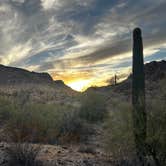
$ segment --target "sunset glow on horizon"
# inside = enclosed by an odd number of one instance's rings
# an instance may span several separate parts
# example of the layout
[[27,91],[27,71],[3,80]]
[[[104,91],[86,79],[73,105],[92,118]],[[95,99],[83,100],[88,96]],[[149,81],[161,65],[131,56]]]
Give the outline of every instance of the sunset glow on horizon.
[[166,59],[166,49],[165,12],[166,0],[160,0],[158,1],[154,0],[148,1],[142,0],[135,2],[128,0],[118,0],[114,1],[110,0],[0,0],[0,44],[0,64],[27,69],[28,70],[38,72],[46,72],[50,74],[54,80],[63,80],[69,86],[78,91],[82,91],[90,86],[102,86],[107,84],[107,80],[111,79],[114,74],[118,72],[122,79],[123,74],[132,64],[132,32],[135,27],[141,27],[144,45],[144,52],[145,62],[156,60]]
[[72,82],[67,84],[68,86],[77,91],[83,92],[85,90],[89,87],[91,87],[90,81],[88,80],[80,80],[78,81]]

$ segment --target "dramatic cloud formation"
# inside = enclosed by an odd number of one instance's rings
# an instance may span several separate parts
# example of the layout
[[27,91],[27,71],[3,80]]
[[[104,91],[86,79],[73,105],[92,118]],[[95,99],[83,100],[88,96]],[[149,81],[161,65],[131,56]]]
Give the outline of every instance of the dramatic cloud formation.
[[128,0],[0,0],[0,63],[7,65],[15,66],[41,72],[48,72],[56,79],[63,79],[68,84],[82,80],[89,85],[102,85],[107,84],[108,80],[116,73],[124,77],[130,71],[131,61],[132,38],[131,36],[133,28],[140,26],[143,30],[143,34],[145,50],[144,52],[146,61],[166,59],[166,33],[165,29],[166,25],[165,18],[166,4],[165,0],[142,0],[138,1]]

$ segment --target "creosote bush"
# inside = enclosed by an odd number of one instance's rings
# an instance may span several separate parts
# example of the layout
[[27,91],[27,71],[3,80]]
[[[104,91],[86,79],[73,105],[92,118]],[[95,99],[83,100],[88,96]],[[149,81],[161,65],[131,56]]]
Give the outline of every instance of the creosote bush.
[[[135,161],[136,153],[134,138],[133,134],[132,117],[131,106],[127,103],[123,102],[125,103],[120,102],[122,103],[114,103],[111,111],[108,117],[105,121],[104,126],[104,133],[103,137],[104,147],[107,152],[108,153],[113,156],[114,159],[120,163],[123,161],[128,162],[134,165],[136,165],[136,159]],[[153,165],[158,166],[162,166],[166,165],[166,124],[166,105],[165,100],[157,97],[153,100],[153,99],[148,100],[146,104],[147,104],[147,136],[146,141],[147,161]]]
[[10,101],[6,98],[4,98],[0,97],[0,123],[2,123],[2,120],[4,122],[8,120],[9,120],[10,116],[11,118],[11,113],[15,110],[15,106],[9,102]]
[[123,102],[119,103],[115,101],[112,105],[113,107],[109,114],[104,123],[104,132],[103,139],[104,147],[107,153],[108,153],[116,160],[126,160],[130,158],[134,158],[136,153],[135,152],[135,148],[134,137],[133,133],[132,122],[131,105],[127,103]]
[[148,112],[147,135],[147,147],[148,155],[152,157],[156,166],[162,166],[166,165],[166,104],[165,100],[158,99],[156,96],[156,99],[151,99],[150,103],[148,103],[147,108]]
[[[88,128],[84,121],[79,118],[79,115],[77,110],[70,106],[64,106],[48,104],[34,104],[24,105],[24,107],[13,107],[13,105],[8,103],[8,108],[3,111],[0,111],[0,116],[7,116],[3,119],[8,119],[4,121],[2,118],[1,122],[5,124],[5,128],[4,133],[9,137],[8,141],[17,142],[47,143],[51,144],[55,144],[64,142],[81,141],[85,139],[88,133]],[[5,111],[5,115],[4,112]]]
[[104,96],[96,92],[94,92],[90,91],[90,92],[84,94],[82,98],[81,105],[80,113],[79,113],[81,118],[89,122],[95,123],[96,122],[103,121],[104,118],[107,112],[106,109],[106,100]]

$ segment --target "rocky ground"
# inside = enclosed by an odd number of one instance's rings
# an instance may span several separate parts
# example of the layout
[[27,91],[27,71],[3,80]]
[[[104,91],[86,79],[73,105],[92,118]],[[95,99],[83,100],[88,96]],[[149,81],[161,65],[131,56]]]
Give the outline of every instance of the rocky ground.
[[[38,160],[45,166],[102,166],[109,166],[111,165],[111,161],[108,156],[101,152],[93,149],[85,145],[79,145],[75,146],[71,145],[66,146],[48,145],[41,145],[41,149],[37,157],[37,161]],[[7,166],[8,161],[8,157],[5,153],[5,150],[8,146],[8,144],[4,143],[0,143],[0,166]]]
[[[94,131],[92,135],[91,134],[86,142],[86,143],[69,144],[61,145],[40,145],[40,149],[38,154],[37,157],[37,161],[39,161],[39,163],[42,163],[42,166],[111,166],[112,164],[111,156],[105,153],[102,147],[103,147],[100,140],[102,136],[102,129],[101,125],[93,125],[93,129]],[[8,166],[8,163],[9,159],[6,153],[6,150],[9,146],[10,145],[4,142],[0,142],[0,166]],[[35,144],[32,146],[36,146]]]

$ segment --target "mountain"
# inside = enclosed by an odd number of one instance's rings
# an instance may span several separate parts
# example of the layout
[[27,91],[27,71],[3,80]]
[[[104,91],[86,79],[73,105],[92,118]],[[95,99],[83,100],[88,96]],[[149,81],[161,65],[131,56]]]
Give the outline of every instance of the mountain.
[[[146,91],[147,95],[155,93],[159,93],[160,88],[158,87],[164,88],[162,87],[166,88],[166,61],[164,60],[160,61],[153,61],[145,64],[144,68],[145,70],[145,77]],[[127,79],[116,85],[110,85],[102,87],[92,87],[88,89],[87,89],[86,93],[93,91],[101,93],[109,97],[112,96],[124,96],[128,98],[126,99],[131,99],[132,83],[132,75],[129,75],[129,76]]]
[[[79,105],[77,101],[78,99],[79,93],[73,90],[69,87],[65,85],[63,81],[60,80],[54,81],[51,76],[47,73],[40,73],[30,72],[26,70],[12,67],[7,67],[0,64],[0,96],[4,96],[18,98],[18,100],[23,102],[23,103],[27,101],[41,103],[58,103],[62,104],[67,103],[77,105]],[[160,61],[155,61],[145,64],[146,90],[147,94],[153,94],[155,90],[158,91],[158,90],[162,81],[166,79],[166,60]],[[129,100],[131,96],[132,74],[127,79],[122,82],[115,85],[110,85],[103,87],[92,87],[87,89],[85,93],[92,91],[98,92],[103,94],[110,98],[113,96],[125,96]],[[156,92],[154,93],[160,93]]]
[[51,83],[53,80],[51,76],[47,73],[42,73],[30,72],[26,70],[18,68],[13,67],[9,67],[1,65],[0,66],[0,83],[1,85],[6,84],[11,85],[23,83],[32,83],[36,84],[41,83]]
[[76,94],[77,96],[77,92],[71,89],[71,88],[64,84],[64,82],[60,80],[54,81],[51,76],[47,73],[41,73],[31,72],[27,70],[13,67],[9,67],[2,65],[0,65],[0,97],[3,96],[9,97],[18,98],[18,101],[26,102],[26,101],[42,103],[49,103],[47,102],[56,103],[72,103],[72,101],[71,101]]
[[145,66],[145,75],[147,80],[153,80],[151,81],[160,80],[166,77],[166,61],[164,60],[158,62],[157,61],[153,61],[149,63],[148,62]]
[[43,73],[31,72],[27,70],[19,68],[4,66],[5,65],[0,65],[0,86],[5,85],[11,85],[11,86],[23,84],[35,84],[39,85],[43,84],[59,86],[68,88],[70,87],[66,86],[62,80],[58,80],[54,81],[51,76],[47,73]]

